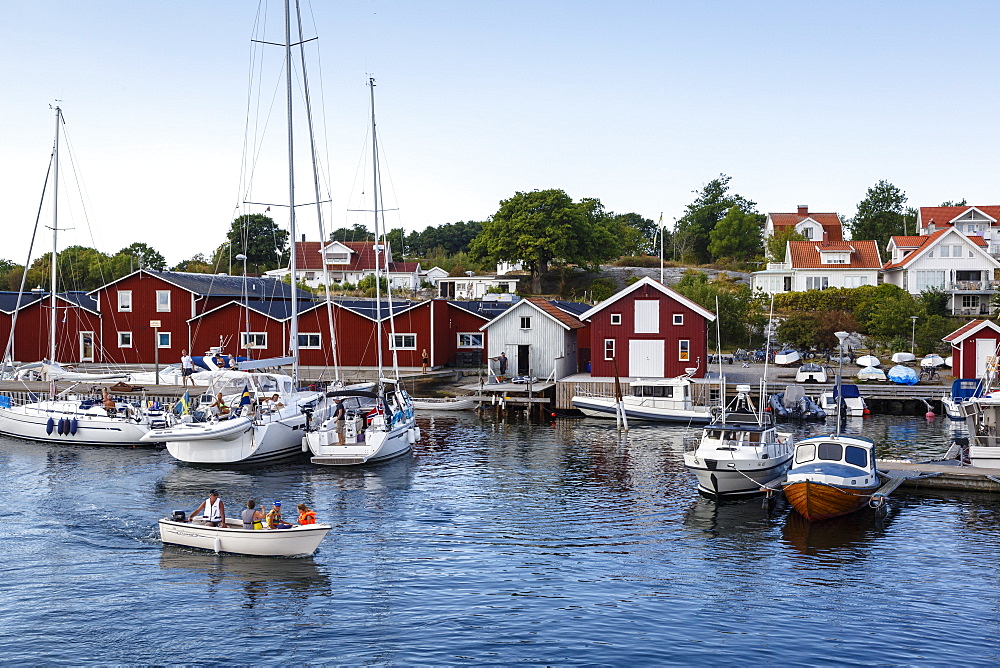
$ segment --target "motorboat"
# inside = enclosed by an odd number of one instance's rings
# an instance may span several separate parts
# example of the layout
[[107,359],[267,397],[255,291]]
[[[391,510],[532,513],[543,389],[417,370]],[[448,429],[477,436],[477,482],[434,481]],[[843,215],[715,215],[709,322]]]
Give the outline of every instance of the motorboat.
[[[183,462],[206,464],[230,464],[255,463],[297,455],[302,449],[302,432],[306,425],[306,409],[311,408],[323,396],[319,392],[295,390],[292,378],[282,373],[253,371],[212,371],[208,388],[199,400],[197,409],[183,421],[163,428],[151,429],[141,440],[146,443],[164,443],[171,456]],[[225,404],[232,409],[229,413],[216,414],[207,406],[221,393]]]
[[802,358],[799,352],[793,349],[787,349],[776,353],[774,357],[774,364],[782,366],[788,366],[796,363]]
[[807,438],[796,443],[793,463],[782,486],[786,499],[799,514],[810,521],[823,520],[849,514],[865,507],[883,484],[883,479],[876,468],[873,440],[861,436],[834,434]]
[[686,451],[683,456],[684,464],[698,478],[698,489],[703,494],[715,497],[760,494],[763,484],[782,479],[790,465],[794,441],[791,433],[778,433],[772,414],[754,407],[749,385],[737,385],[737,397],[712,422],[704,427],[694,449]]
[[877,356],[871,355],[865,355],[859,357],[855,360],[856,364],[862,368],[871,366],[872,367],[879,367],[881,363]]
[[427,410],[444,411],[470,410],[475,409],[478,401],[476,397],[447,397],[445,398],[411,398],[411,402],[414,409],[420,411]]
[[887,374],[887,379],[893,383],[903,385],[915,385],[920,381],[916,371],[909,367],[902,365],[896,365],[891,368]]
[[795,377],[795,381],[799,383],[813,382],[814,383],[827,383],[827,372],[825,368],[818,364],[809,362],[800,366]]
[[[652,379],[637,379],[629,384],[629,394],[623,394],[621,401],[627,419],[644,420],[673,423],[706,424],[714,420],[710,406],[693,404],[691,388],[695,384],[688,375],[670,378]],[[572,406],[588,416],[612,418],[617,417],[618,401],[614,396],[584,394],[579,392],[572,397]]]
[[818,404],[828,415],[839,415],[841,405],[844,409],[844,414],[848,417],[863,417],[869,415],[870,413],[857,385],[849,383],[843,383],[839,386],[841,401],[837,400],[839,390],[836,386],[832,389],[821,393]]
[[329,524],[292,525],[290,529],[244,529],[241,519],[227,517],[223,527],[212,527],[197,521],[185,521],[184,511],[175,511],[172,517],[162,519],[158,522],[161,541],[166,544],[224,553],[253,556],[304,557],[312,555],[332,528]]
[[769,398],[769,408],[776,419],[784,419],[814,421],[820,421],[825,420],[826,414],[821,407],[805,395],[803,388],[798,385],[787,385],[784,392],[772,394]]
[[950,391],[943,395],[941,401],[946,416],[952,420],[959,421],[966,421],[966,415],[962,408],[962,404],[970,400],[982,397],[984,393],[985,385],[981,379],[971,378],[961,378],[953,381]]
[[940,355],[934,354],[930,354],[920,360],[920,364],[921,368],[939,368],[945,365],[945,360]]
[[974,467],[1000,469],[1000,392],[989,392],[984,390],[983,396],[969,398],[958,405],[959,409],[968,420],[969,444],[968,453],[969,463]]
[[861,381],[870,381],[872,380],[883,381],[887,380],[885,371],[875,366],[868,366],[858,371],[856,377]]
[[[420,436],[420,428],[416,425],[414,409],[409,395],[396,381],[384,378],[378,384],[375,391],[351,390],[336,390],[328,392],[311,419],[318,423],[306,431],[302,444],[302,450],[312,452],[311,463],[329,466],[351,466],[388,460],[407,453]],[[333,415],[335,406],[330,398],[356,402],[352,407],[345,406],[345,423],[342,428],[345,443],[339,444],[338,426]]]
[[915,355],[913,353],[903,352],[896,352],[891,357],[891,361],[896,364],[906,364],[912,362],[916,359]]

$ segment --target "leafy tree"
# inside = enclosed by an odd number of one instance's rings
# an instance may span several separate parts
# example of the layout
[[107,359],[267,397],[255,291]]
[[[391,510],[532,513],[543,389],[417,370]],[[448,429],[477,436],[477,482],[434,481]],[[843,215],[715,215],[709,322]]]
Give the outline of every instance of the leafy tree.
[[249,214],[237,217],[233,222],[227,236],[233,259],[241,253],[246,255],[248,266],[252,266],[255,274],[285,265],[288,261],[289,233],[279,228],[270,217],[262,214]]
[[24,270],[22,266],[8,260],[0,259],[0,287],[5,287],[11,290],[17,290],[20,286],[20,280]]
[[[375,296],[376,279],[374,274],[368,274],[358,281],[356,289],[365,291],[366,296],[371,297]],[[384,276],[379,278],[378,284],[380,293],[382,297],[386,297],[388,290],[388,279]]]
[[617,287],[614,281],[609,278],[596,278],[591,285],[591,300],[596,303],[603,301],[609,298],[617,291]]
[[[620,252],[625,255],[659,255],[659,249],[657,236],[658,226],[653,220],[645,218],[637,213],[627,213],[625,214],[610,214],[609,224],[620,244]],[[665,248],[670,247],[665,244]]]
[[425,257],[435,249],[440,249],[446,254],[453,254],[469,251],[470,243],[482,230],[482,222],[461,221],[454,223],[449,223],[438,226],[430,226],[419,232],[415,231],[406,236],[406,245],[410,254],[419,257]]
[[505,261],[523,263],[531,272],[533,293],[538,294],[541,289],[541,275],[547,271],[551,263],[576,264],[584,268],[591,268],[618,254],[618,244],[607,222],[607,217],[598,199],[585,199],[576,204],[563,190],[552,189],[542,191],[518,192],[512,197],[501,202],[499,210],[483,225],[482,230],[470,245],[470,253],[476,258],[487,258],[492,262]]
[[158,271],[163,270],[166,266],[166,260],[157,250],[142,242],[137,242],[118,251],[111,259],[110,268],[111,280],[124,276],[141,267]]
[[962,206],[968,206],[967,200],[964,198],[960,201],[945,201],[940,204],[941,207]]
[[803,235],[795,231],[791,226],[777,231],[773,236],[767,239],[765,246],[766,255],[768,260],[772,262],[783,262],[786,260],[785,255],[788,241],[806,240]]
[[709,250],[711,232],[732,207],[736,207],[746,214],[754,214],[760,223],[765,218],[756,211],[756,203],[736,194],[729,193],[729,184],[731,177],[721,173],[720,176],[707,183],[700,192],[696,191],[696,199],[686,207],[684,216],[676,222],[676,236],[683,250],[679,259],[684,260],[689,258],[695,262],[706,263],[713,257]]
[[881,179],[875,186],[869,188],[866,197],[857,206],[857,212],[850,224],[852,239],[875,240],[881,252],[885,253],[890,236],[906,234],[907,212],[904,208],[907,198],[904,192],[892,184]]
[[345,227],[334,230],[329,237],[329,241],[339,241],[343,242],[356,241],[375,241],[375,235],[370,231],[366,225],[357,223],[349,227]]
[[710,232],[710,242],[708,248],[709,253],[715,258],[731,258],[746,262],[762,253],[762,232],[758,215],[743,212],[739,207],[734,205]]
[[[767,319],[762,310],[763,305],[759,296],[754,294],[747,285],[733,281],[726,273],[720,273],[714,281],[709,281],[708,275],[703,272],[688,270],[673,288],[708,310],[716,313],[716,298],[718,298],[719,329],[721,333],[721,348],[731,349],[745,345],[762,331]],[[719,347],[716,338],[716,328],[713,323],[708,332],[711,347]]]
[[931,288],[920,293],[917,300],[921,307],[923,312],[929,315],[944,316],[948,316],[948,309],[949,297],[948,293],[936,288]]
[[180,262],[171,268],[171,271],[175,271],[197,273],[215,273],[214,264],[203,254],[200,253],[193,256],[191,259]]
[[819,339],[817,335],[820,325],[820,320],[817,313],[794,313],[781,319],[777,327],[776,335],[779,342],[800,350],[806,350],[819,347]]

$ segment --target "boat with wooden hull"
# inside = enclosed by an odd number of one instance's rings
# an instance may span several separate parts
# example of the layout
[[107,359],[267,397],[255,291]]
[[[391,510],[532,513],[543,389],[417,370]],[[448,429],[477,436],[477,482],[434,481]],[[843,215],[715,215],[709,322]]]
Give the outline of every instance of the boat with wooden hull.
[[796,444],[793,464],[782,487],[787,500],[799,514],[812,522],[850,514],[869,504],[873,494],[878,491],[884,481],[876,469],[873,441],[864,437],[840,434],[814,437],[801,440]]
[[313,554],[323,539],[333,527],[327,524],[294,525],[289,529],[244,529],[241,519],[227,518],[225,527],[213,527],[197,522],[187,522],[172,518],[159,519],[159,530],[162,543],[216,552],[255,556],[292,557],[305,557]]

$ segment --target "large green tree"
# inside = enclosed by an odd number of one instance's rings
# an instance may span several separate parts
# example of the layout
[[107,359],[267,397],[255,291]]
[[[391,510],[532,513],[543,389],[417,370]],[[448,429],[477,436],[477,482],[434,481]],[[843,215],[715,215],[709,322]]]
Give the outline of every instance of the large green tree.
[[684,216],[677,221],[676,230],[676,240],[682,249],[680,260],[702,263],[708,262],[713,258],[709,248],[711,241],[711,232],[734,206],[744,213],[756,216],[760,224],[765,218],[756,211],[756,203],[736,194],[729,192],[730,177],[724,174],[707,183],[701,191],[695,191],[696,199],[686,207]]
[[[726,273],[720,273],[716,279],[710,281],[706,273],[689,269],[673,287],[677,291],[712,312],[716,312],[716,298],[718,302],[718,327],[713,323],[709,328],[710,347],[716,348],[731,349],[750,345],[755,339],[759,340],[767,319],[763,311],[763,305],[760,295],[754,294],[748,286],[734,281]],[[717,341],[716,328],[721,332],[721,347]]]
[[468,252],[471,241],[482,231],[482,223],[473,221],[460,221],[455,223],[449,223],[436,226],[430,226],[419,232],[415,231],[406,236],[406,245],[408,253],[420,257],[426,257],[436,249],[441,249],[445,254],[452,255],[463,252]]
[[537,294],[541,291],[541,275],[547,271],[551,263],[576,264],[586,269],[593,269],[602,261],[619,255],[619,245],[608,224],[608,217],[597,199],[585,199],[575,203],[563,190],[551,189],[542,191],[518,192],[512,197],[501,202],[498,211],[482,225],[482,230],[470,245],[470,253],[477,258],[486,258],[493,262],[502,261],[523,263],[532,274],[532,291]]
[[374,241],[375,237],[365,224],[354,223],[351,227],[339,228],[330,233],[329,240],[332,241],[350,242],[369,241]]
[[647,255],[655,255],[659,253],[658,236],[658,227],[656,222],[637,213],[632,212],[623,214],[609,214],[609,224],[619,242],[621,254],[630,256]]
[[279,228],[270,217],[262,214],[239,215],[232,223],[227,238],[234,265],[236,264],[235,257],[241,253],[247,256],[247,262],[256,274],[283,266],[288,261],[289,235],[288,231]]
[[[907,234],[908,215],[913,214],[904,207],[907,197],[902,190],[885,180],[881,180],[875,185],[868,188],[866,196],[857,206],[857,212],[849,224],[852,238],[860,240],[875,240],[884,255],[891,236]],[[915,234],[915,230],[911,228],[911,232]]]
[[762,252],[762,233],[759,216],[751,213],[746,213],[737,206],[732,206],[726,214],[710,232],[710,241],[708,250],[713,258],[729,258],[745,262],[760,256]]
[[768,261],[773,262],[785,262],[786,256],[787,242],[792,241],[806,240],[802,234],[795,231],[793,227],[787,227],[776,231],[772,237],[768,238],[765,244],[765,250]]
[[162,254],[154,248],[145,243],[136,242],[118,251],[112,258],[112,271],[116,278],[126,275],[135,269],[143,268],[161,271],[166,267],[166,261]]

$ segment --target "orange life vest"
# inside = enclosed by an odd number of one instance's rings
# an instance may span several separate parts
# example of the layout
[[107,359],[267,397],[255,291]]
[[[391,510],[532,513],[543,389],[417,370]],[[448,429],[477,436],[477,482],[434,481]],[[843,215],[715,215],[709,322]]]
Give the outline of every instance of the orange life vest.
[[299,517],[298,523],[301,525],[314,524],[316,523],[316,512],[309,510],[311,511],[300,512]]

